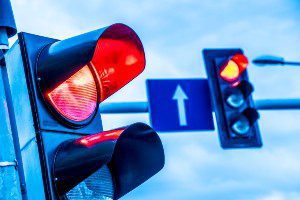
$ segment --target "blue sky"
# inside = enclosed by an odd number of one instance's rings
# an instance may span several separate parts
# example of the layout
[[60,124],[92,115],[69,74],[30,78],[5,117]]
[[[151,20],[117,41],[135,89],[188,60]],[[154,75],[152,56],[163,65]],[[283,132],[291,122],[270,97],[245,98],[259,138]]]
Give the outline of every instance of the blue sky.
[[[262,54],[270,54],[279,55],[291,60],[300,60],[300,3],[296,0],[224,0],[220,1],[198,0],[177,0],[145,1],[131,0],[127,1],[81,0],[67,0],[63,1],[53,0],[12,0],[18,30],[61,39],[119,22],[127,24],[133,28],[139,35],[145,47],[147,63],[144,73],[107,101],[146,101],[145,79],[150,78],[197,78],[206,76],[201,52],[203,48],[224,47],[242,47],[250,60]],[[166,166],[161,172],[137,189],[122,199],[225,199],[283,200],[300,199],[300,138],[300,111],[263,111],[259,122],[262,134],[264,145],[263,149],[249,150],[235,150],[225,151],[220,148],[216,131],[210,132],[189,132],[161,134],[166,154]],[[300,83],[298,76],[300,69],[294,68],[258,68],[252,65],[249,69],[250,78],[255,87],[254,99],[271,98],[295,98],[300,97],[299,87]],[[132,123],[138,121],[149,123],[147,114],[137,114],[133,115],[103,115],[104,128],[108,129]]]

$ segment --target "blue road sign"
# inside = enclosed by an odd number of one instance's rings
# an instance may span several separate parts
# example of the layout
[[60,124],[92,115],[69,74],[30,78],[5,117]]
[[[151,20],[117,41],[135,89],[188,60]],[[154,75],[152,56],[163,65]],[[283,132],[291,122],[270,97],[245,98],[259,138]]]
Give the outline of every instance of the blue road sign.
[[149,109],[151,124],[155,130],[164,132],[171,131],[185,131],[208,130],[214,130],[210,95],[207,79],[158,79],[156,80],[147,80],[147,86]]

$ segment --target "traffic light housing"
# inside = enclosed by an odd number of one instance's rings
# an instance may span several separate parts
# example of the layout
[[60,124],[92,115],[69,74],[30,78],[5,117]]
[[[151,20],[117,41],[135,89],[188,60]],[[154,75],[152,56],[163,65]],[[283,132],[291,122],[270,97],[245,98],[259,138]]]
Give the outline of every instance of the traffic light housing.
[[[116,92],[141,73],[145,66],[145,56],[142,44],[136,33],[130,28],[123,24],[115,24],[110,26],[61,41],[54,39],[26,33],[19,33],[18,40],[6,55],[7,69],[7,75],[12,97],[18,97],[19,99],[12,98],[12,104],[18,114],[15,115],[16,130],[18,134],[24,166],[24,173],[26,185],[24,191],[29,199],[77,199],[104,198],[118,199],[144,182],[163,168],[164,164],[164,153],[162,144],[156,132],[147,125],[139,123],[109,131],[103,131],[99,106],[101,102]],[[43,191],[39,188],[44,185]]]
[[106,131],[96,134],[86,136],[76,139],[72,139],[65,141],[59,145],[55,153],[53,164],[53,173],[55,189],[60,196],[67,194],[71,189],[103,167],[107,167],[111,174],[111,179],[113,179],[113,184],[114,198],[118,199],[144,182],[150,177],[157,173],[163,166],[164,161],[162,145],[158,136],[152,128],[142,123],[137,123],[127,127],[123,127],[115,130]]
[[204,49],[203,52],[207,75],[213,103],[214,110],[218,127],[220,141],[223,148],[238,148],[261,147],[262,145],[259,128],[257,121],[259,117],[259,114],[256,109],[251,95],[254,89],[248,78],[247,69],[249,64],[248,60],[241,49]]

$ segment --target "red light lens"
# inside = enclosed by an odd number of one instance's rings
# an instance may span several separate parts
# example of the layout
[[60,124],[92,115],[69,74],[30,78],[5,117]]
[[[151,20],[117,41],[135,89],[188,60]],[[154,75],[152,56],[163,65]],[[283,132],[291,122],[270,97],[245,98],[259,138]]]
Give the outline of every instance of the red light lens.
[[130,28],[122,24],[115,24],[106,29],[99,39],[92,59],[91,64],[96,70],[98,74],[100,81],[100,96],[101,94],[100,102],[101,102],[113,94],[133,79],[143,71],[145,66],[145,59],[144,50],[141,42],[136,33]]
[[236,54],[229,59],[222,68],[220,72],[220,75],[225,81],[232,82],[236,81],[247,67],[248,67],[248,59],[242,54]]
[[103,132],[96,134],[91,135],[81,138],[77,140],[76,139],[76,144],[77,143],[81,144],[87,147],[90,147],[95,145],[96,144],[106,141],[113,140],[117,140],[118,138],[124,130],[125,129],[115,129],[117,130],[112,130]]
[[47,97],[53,107],[62,115],[68,119],[79,122],[88,119],[92,115],[96,108],[97,104],[97,89],[95,81],[92,73],[88,66],[84,66],[83,68],[78,71],[69,78],[47,94]]

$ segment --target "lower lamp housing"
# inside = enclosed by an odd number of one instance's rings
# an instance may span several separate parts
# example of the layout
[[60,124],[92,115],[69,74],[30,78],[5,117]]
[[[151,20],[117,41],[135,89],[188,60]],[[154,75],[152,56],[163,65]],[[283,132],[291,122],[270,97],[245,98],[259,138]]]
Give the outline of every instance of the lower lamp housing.
[[[53,171],[54,183],[56,191],[59,197],[72,199],[72,194],[75,187],[88,187],[94,183],[87,184],[90,177],[99,177],[99,180],[106,184],[107,188],[102,195],[108,198],[118,199],[140,185],[158,172],[163,168],[165,160],[163,147],[160,139],[158,135],[152,128],[145,124],[141,123],[136,123],[127,127],[83,137],[82,138],[69,140],[64,142],[57,148],[54,160]],[[91,187],[95,190],[89,190],[97,194],[96,187]],[[112,184],[115,188],[110,188]],[[99,190],[98,195],[101,193]],[[81,183],[83,181],[86,183]]]

